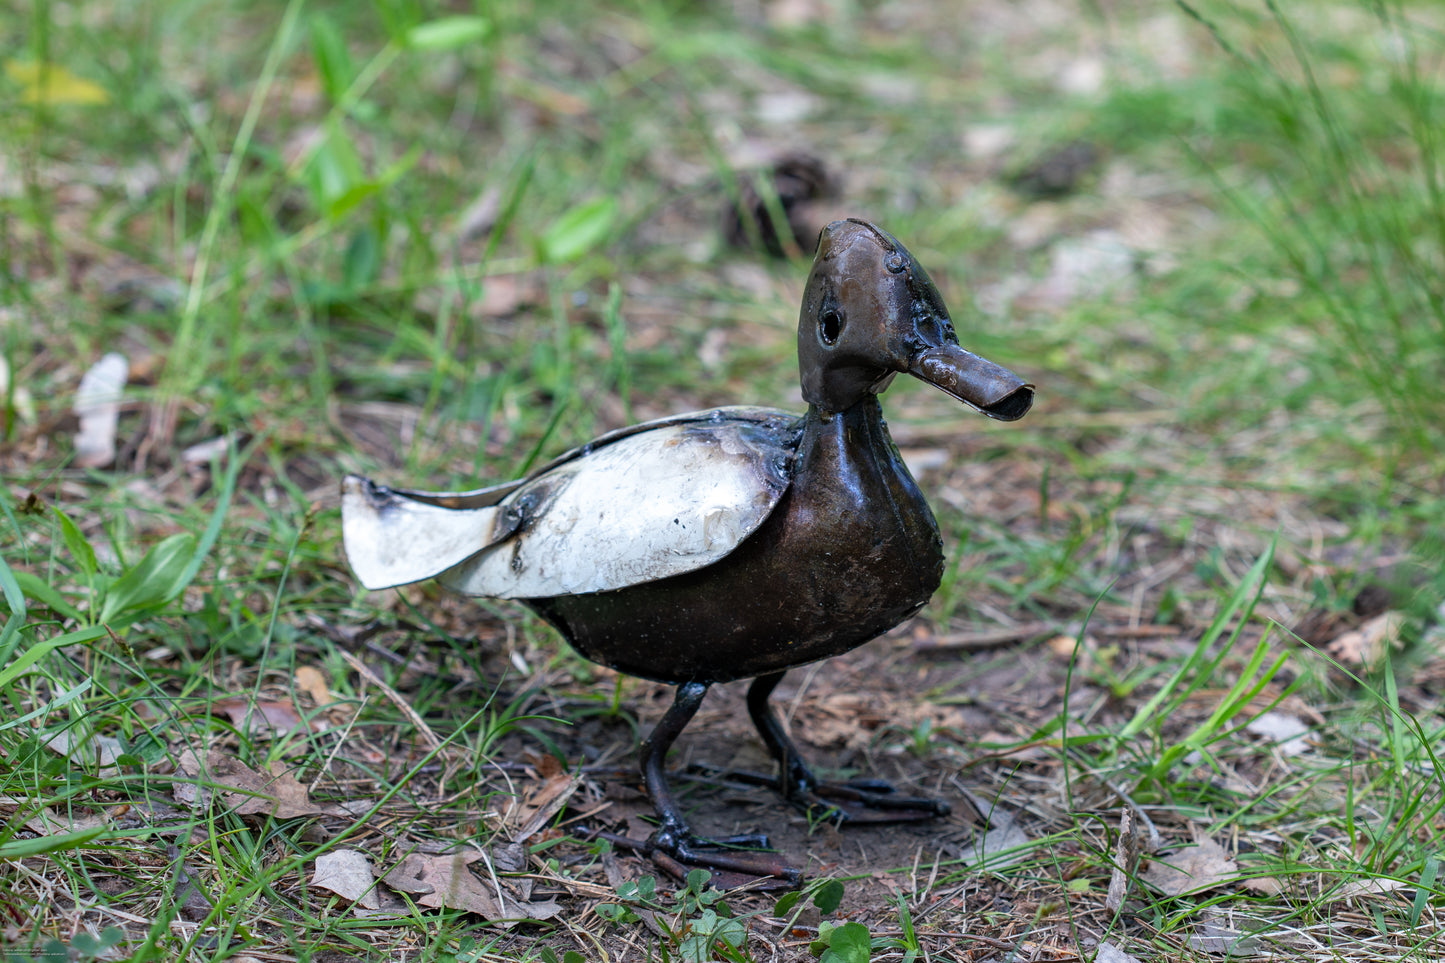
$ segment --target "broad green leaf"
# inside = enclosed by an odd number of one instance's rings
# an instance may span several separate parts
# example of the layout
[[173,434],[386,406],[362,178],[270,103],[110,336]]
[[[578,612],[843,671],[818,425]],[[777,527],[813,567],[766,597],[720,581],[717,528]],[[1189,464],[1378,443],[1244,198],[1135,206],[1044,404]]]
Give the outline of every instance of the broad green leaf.
[[802,891],[798,890],[794,890],[784,895],[776,902],[773,915],[779,917],[785,916],[793,909],[802,897]]
[[361,178],[349,189],[338,196],[330,200],[326,212],[329,218],[334,221],[339,220],[352,210],[371,197],[376,195],[399,179],[412,168],[423,152],[418,148],[413,148],[403,157],[389,166],[376,179],[368,179],[361,175],[359,161],[356,166],[356,176]]
[[61,527],[63,539],[71,555],[82,572],[90,579],[97,573],[97,562],[93,548],[75,523],[58,507],[52,506],[53,511],[57,517]]
[[316,204],[328,218],[334,219],[360,202],[342,203],[361,191],[370,190],[374,192],[375,187],[366,178],[359,158],[349,136],[341,124],[334,121],[328,125],[324,138],[306,166],[306,176]]
[[376,278],[380,261],[379,244],[375,230],[368,225],[357,229],[353,233],[343,259],[343,282],[346,289],[353,292],[367,286]]
[[107,624],[126,612],[136,613],[168,602],[184,589],[186,570],[195,552],[196,542],[194,535],[182,533],[166,538],[152,548],[138,564],[115,581],[106,594],[100,621]]
[[38,837],[26,840],[11,840],[0,844],[0,859],[20,859],[57,851],[78,848],[105,832],[105,828],[95,828],[86,830]]
[[490,21],[478,16],[454,16],[436,19],[413,27],[406,32],[406,45],[412,49],[434,51],[451,50],[481,41],[490,33]]
[[75,105],[101,105],[110,102],[110,95],[104,87],[74,74],[58,64],[40,64],[29,61],[6,60],[4,73],[21,88],[20,99],[22,103],[33,104],[41,103],[52,106]]
[[27,649],[11,662],[0,668],[0,689],[27,671],[36,663],[54,650],[70,645],[92,641],[108,634],[104,626],[92,626],[87,628],[63,634],[34,645]]
[[98,958],[125,940],[125,931],[118,926],[108,926],[96,937],[85,931],[75,933],[70,939],[70,947],[72,954],[81,958]]
[[833,929],[828,936],[828,948],[821,957],[820,963],[868,963],[871,955],[871,935],[865,926],[857,922],[849,921]]
[[355,69],[344,39],[331,19],[324,14],[317,13],[311,19],[310,27],[313,57],[324,88],[332,104],[339,102],[355,77]]
[[20,630],[27,618],[27,610],[24,594],[16,577],[2,556],[0,556],[0,584],[10,615],[0,633],[0,664],[4,664],[18,644]]
[[339,221],[347,214],[368,199],[378,194],[382,186],[376,181],[365,180],[356,184],[350,189],[332,200],[326,208],[326,215],[333,221]]
[[823,883],[814,895],[812,901],[822,915],[829,915],[835,912],[840,904],[844,895],[844,885],[841,881],[834,879]]
[[[13,577],[29,598],[67,618],[78,620],[82,618],[80,610],[67,599],[56,589],[34,573],[22,570],[13,573]],[[0,652],[3,652],[3,645],[0,645]]]
[[8,609],[13,615],[18,616],[23,620],[26,614],[25,595],[13,572],[5,561],[0,555],[0,586]]
[[613,227],[618,211],[617,201],[608,195],[576,205],[553,221],[538,239],[539,259],[546,264],[562,264],[578,259],[607,238]]

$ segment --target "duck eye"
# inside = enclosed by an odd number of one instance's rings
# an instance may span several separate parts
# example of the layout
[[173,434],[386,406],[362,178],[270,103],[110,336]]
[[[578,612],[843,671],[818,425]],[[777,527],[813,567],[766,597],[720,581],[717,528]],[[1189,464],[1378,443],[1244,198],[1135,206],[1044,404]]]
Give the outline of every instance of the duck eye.
[[831,346],[837,342],[844,324],[844,319],[841,313],[833,306],[828,306],[822,312],[819,319],[819,336],[823,343]]
[[888,257],[885,262],[885,266],[890,273],[897,274],[903,272],[906,266],[904,258],[899,253],[894,253]]

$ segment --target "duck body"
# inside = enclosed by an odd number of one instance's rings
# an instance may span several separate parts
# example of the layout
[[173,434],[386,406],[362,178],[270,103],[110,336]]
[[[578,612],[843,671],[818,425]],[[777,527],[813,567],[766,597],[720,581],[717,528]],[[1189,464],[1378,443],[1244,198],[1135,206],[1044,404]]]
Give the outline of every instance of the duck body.
[[816,410],[794,421],[792,441],[779,438],[778,453],[790,453],[790,482],[763,523],[722,560],[693,571],[613,591],[525,600],[585,657],[626,673],[665,682],[726,682],[780,671],[843,653],[874,638],[914,614],[936,591],[943,569],[943,547],[932,512],[890,440],[876,398],[870,397],[847,411],[829,416]]
[[825,227],[804,295],[798,330],[800,375],[807,412],[800,416],[770,408],[730,407],[674,416],[615,431],[555,459],[526,478],[470,492],[434,493],[389,488],[349,475],[342,485],[343,532],[348,559],[365,588],[379,588],[432,578],[463,594],[520,600],[551,624],[586,658],[626,673],[678,686],[674,704],[642,746],[642,773],[661,820],[657,833],[639,848],[696,864],[797,879],[783,864],[721,852],[689,832],[662,768],[667,749],[697,710],[710,684],[754,677],[747,699],[750,717],[781,768],[776,786],[803,809],[845,822],[926,818],[949,811],[941,802],[897,796],[880,783],[829,785],[813,777],[767,699],[788,669],[852,650],[917,613],[941,583],[945,553],[934,516],[889,436],[877,398],[899,371],[918,377],[993,418],[1014,421],[1031,407],[1033,388],[1014,374],[961,348],[938,290],[909,252],[890,235],[866,222],[848,220]]

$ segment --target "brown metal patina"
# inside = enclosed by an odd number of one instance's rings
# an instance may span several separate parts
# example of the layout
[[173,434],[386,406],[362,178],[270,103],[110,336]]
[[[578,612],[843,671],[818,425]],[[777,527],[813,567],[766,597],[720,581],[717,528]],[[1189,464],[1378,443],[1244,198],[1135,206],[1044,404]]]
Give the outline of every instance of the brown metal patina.
[[995,419],[1021,418],[1032,404],[1033,388],[1012,373],[961,348],[937,288],[907,250],[887,233],[861,220],[835,221],[823,231],[803,300],[798,331],[800,375],[808,412],[791,425],[774,422],[771,439],[789,481],[770,514],[724,558],[694,570],[613,590],[523,600],[588,658],[624,672],[679,686],[675,703],[643,745],[642,770],[662,825],[648,842],[619,841],[694,864],[795,880],[800,876],[775,855],[738,852],[730,846],[765,843],[763,836],[710,842],[691,835],[667,784],[663,764],[668,748],[695,713],[712,683],[755,677],[748,695],[749,713],[780,767],[779,789],[794,803],[842,822],[921,819],[948,812],[947,805],[929,799],[900,797],[883,783],[826,784],[812,775],[768,704],[768,697],[788,669],[848,651],[880,635],[920,610],[940,584],[945,557],[935,518],[889,436],[877,397],[899,372],[914,375]]
[[[800,421],[790,486],[765,523],[725,559],[701,570],[616,591],[527,601],[586,657],[630,674],[680,685],[676,703],[644,746],[643,773],[665,822],[652,842],[680,850],[683,858],[718,866],[692,843],[672,801],[662,768],[666,750],[699,706],[708,684],[756,677],[747,701],[754,721],[781,767],[781,790],[788,798],[816,807],[824,796],[844,818],[859,818],[859,807],[904,819],[947,813],[947,806],[931,800],[894,797],[885,786],[827,787],[812,775],[769,706],[767,697],[788,669],[849,651],[915,615],[940,585],[944,564],[943,544],[933,514],[888,434],[877,397],[897,371],[912,374],[993,417],[1011,421],[1028,412],[1034,390],[1016,375],[959,347],[945,305],[926,273],[891,235],[861,221],[831,224],[822,236],[800,313],[798,345],[802,386],[810,410]],[[754,856],[729,869],[760,869]]]

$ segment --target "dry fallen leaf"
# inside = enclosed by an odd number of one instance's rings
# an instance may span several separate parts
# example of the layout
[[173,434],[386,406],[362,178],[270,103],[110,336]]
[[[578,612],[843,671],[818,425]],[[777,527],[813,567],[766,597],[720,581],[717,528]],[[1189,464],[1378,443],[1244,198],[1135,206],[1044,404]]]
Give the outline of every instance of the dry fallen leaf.
[[964,864],[980,870],[997,870],[1018,862],[1028,855],[1027,847],[1032,838],[1011,819],[1001,819],[1001,814],[997,810],[991,816],[995,825],[980,837],[962,847],[960,857]]
[[1347,882],[1332,893],[1331,898],[1338,900],[1350,900],[1366,897],[1387,895],[1412,886],[1406,881],[1388,878],[1373,877]]
[[116,773],[116,762],[124,753],[124,747],[116,737],[93,734],[84,736],[69,728],[58,733],[46,742],[47,748],[72,760],[82,766],[96,766],[99,774],[103,775]]
[[1178,895],[1201,892],[1237,878],[1237,866],[1220,845],[1206,836],[1193,845],[1155,858],[1149,868],[1140,876],[1143,880],[1167,895]]
[[372,865],[364,853],[356,850],[334,850],[317,857],[311,884],[329,890],[367,909],[379,909],[381,904],[375,888],[375,877]]
[[1358,629],[1343,633],[1325,646],[1326,652],[1345,665],[1370,665],[1382,658],[1386,644],[1397,649],[1401,646],[1400,634],[1405,620],[1402,612],[1388,611],[1362,624]]
[[301,666],[296,669],[294,676],[296,687],[310,696],[319,708],[330,704],[335,701],[329,690],[325,677],[320,670],[310,666]]
[[[108,822],[104,814],[81,816],[68,815],[43,807],[25,820],[25,827],[38,835],[55,835],[64,833],[79,832],[106,827]],[[22,805],[21,801],[0,796],[0,805]]]
[[1206,919],[1200,927],[1198,933],[1189,937],[1189,945],[1197,950],[1214,955],[1235,957],[1255,955],[1260,945],[1259,940],[1245,932],[1212,919]]
[[1142,844],[1137,817],[1132,809],[1125,805],[1121,813],[1120,829],[1114,859],[1114,864],[1104,906],[1110,912],[1117,912],[1127,895],[1130,881],[1136,869]]
[[1141,963],[1137,958],[1125,952],[1110,942],[1099,943],[1096,956],[1094,958],[1094,963]]
[[1245,728],[1250,732],[1256,734],[1275,744],[1283,756],[1296,756],[1309,751],[1311,747],[1304,737],[1310,731],[1310,727],[1301,720],[1291,715],[1273,710],[1262,713],[1251,720]]
[[293,704],[275,701],[253,701],[247,697],[229,697],[211,703],[212,710],[230,719],[233,725],[253,735],[262,734],[282,735],[305,727],[298,710]]
[[1267,896],[1276,896],[1284,891],[1284,884],[1276,877],[1266,876],[1262,877],[1250,877],[1242,880],[1241,885],[1245,890]]
[[509,927],[523,920],[545,920],[560,913],[562,907],[552,900],[524,904],[506,896],[497,885],[486,885],[468,867],[486,857],[480,852],[436,855],[414,853],[407,856],[386,874],[383,881],[398,891],[413,894],[421,905],[438,908],[462,909]]
[[177,761],[177,774],[195,779],[194,783],[177,783],[172,793],[177,801],[197,809],[206,808],[215,789],[222,791],[222,804],[233,808],[238,815],[270,814],[280,819],[322,814],[341,814],[336,808],[312,803],[304,787],[278,762],[271,762],[268,773],[258,773],[233,757],[221,754],[200,755],[187,749]]
[[568,773],[549,755],[546,760],[552,760],[552,765],[542,768],[547,780],[540,786],[533,790],[513,808],[511,815],[521,826],[513,836],[513,843],[522,843],[540,830],[563,808],[582,783],[582,777]]
[[113,352],[105,355],[84,374],[77,390],[73,410],[79,420],[79,429],[75,437],[75,465],[84,468],[97,468],[107,466],[114,460],[116,452],[116,434],[121,400],[129,373],[129,363],[124,355]]

